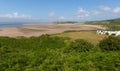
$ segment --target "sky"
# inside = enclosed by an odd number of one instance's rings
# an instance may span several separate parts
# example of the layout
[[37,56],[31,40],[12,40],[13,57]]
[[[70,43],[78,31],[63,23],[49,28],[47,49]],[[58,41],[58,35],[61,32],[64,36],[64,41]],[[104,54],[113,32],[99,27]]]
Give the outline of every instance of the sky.
[[120,0],[0,0],[0,22],[20,22],[24,21],[31,22],[44,22],[61,21],[88,21],[103,20],[116,18],[120,18]]

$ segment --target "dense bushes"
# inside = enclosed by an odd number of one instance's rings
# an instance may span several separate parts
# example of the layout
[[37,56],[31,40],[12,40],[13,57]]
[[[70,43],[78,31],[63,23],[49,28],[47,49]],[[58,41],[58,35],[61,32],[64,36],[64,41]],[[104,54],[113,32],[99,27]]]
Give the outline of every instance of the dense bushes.
[[120,50],[120,37],[108,36],[110,37],[103,39],[104,40],[100,41],[99,46],[103,51],[113,51]]
[[40,47],[54,48],[58,48],[65,47],[64,40],[70,39],[68,38],[64,38],[60,37],[62,38],[58,37],[53,37],[49,35],[42,35],[40,38],[40,43],[39,41]]
[[86,52],[91,50],[94,46],[90,43],[86,41],[81,39],[78,39],[70,43],[69,47],[68,47],[67,51],[71,51],[82,52]]
[[[33,37],[27,38],[23,37],[13,38],[4,37],[0,37],[0,71],[120,71],[120,52],[115,51],[109,52],[102,52],[98,51],[94,52],[89,52],[93,50],[91,50],[94,46],[90,43],[86,41],[81,39],[73,40],[69,38],[57,37],[52,36],[48,35],[42,35],[44,36],[37,37]],[[111,40],[107,38],[107,40],[105,38],[104,40],[100,42],[100,46],[108,46],[106,43]],[[118,47],[119,41],[117,37],[108,37],[113,39],[110,41],[117,40],[115,41],[116,47]],[[105,45],[103,45],[103,41],[104,41],[106,40]],[[70,52],[65,52],[65,51],[69,51]],[[103,49],[102,47],[101,49]]]

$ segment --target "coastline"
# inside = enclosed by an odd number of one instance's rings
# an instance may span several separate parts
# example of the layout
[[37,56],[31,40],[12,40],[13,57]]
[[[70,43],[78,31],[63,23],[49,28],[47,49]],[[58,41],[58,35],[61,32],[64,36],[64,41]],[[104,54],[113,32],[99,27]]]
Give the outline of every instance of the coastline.
[[0,36],[15,37],[22,36],[27,37],[36,36],[40,36],[44,34],[52,34],[61,33],[68,30],[95,30],[103,28],[102,26],[94,25],[90,25],[76,24],[57,24],[50,23],[46,24],[24,24],[18,27],[6,27],[0,28]]

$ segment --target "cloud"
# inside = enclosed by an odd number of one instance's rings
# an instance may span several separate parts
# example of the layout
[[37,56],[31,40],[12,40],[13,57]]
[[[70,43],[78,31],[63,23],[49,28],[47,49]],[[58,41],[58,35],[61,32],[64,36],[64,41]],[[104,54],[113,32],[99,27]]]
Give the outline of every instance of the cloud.
[[56,12],[51,12],[47,15],[49,16],[51,20],[65,20],[66,18],[64,16],[60,16],[55,13]]
[[99,8],[103,11],[114,13],[120,13],[120,7],[116,7],[112,8],[107,6],[102,6]]
[[0,14],[0,18],[10,18],[13,19],[11,18],[18,19],[30,19],[32,17],[30,15],[20,14],[16,12],[15,13],[7,14]]
[[64,16],[62,16],[60,17],[58,18],[62,20],[66,19]]
[[111,11],[111,8],[106,6],[100,6],[100,9],[104,11]]
[[96,15],[100,14],[102,12],[98,11],[92,11],[89,13]]
[[120,13],[120,7],[117,7],[113,9],[113,12],[116,13]]
[[55,12],[51,12],[50,14],[49,12],[49,17],[55,17],[56,16]]
[[77,17],[80,18],[88,17],[90,13],[82,8],[79,8],[77,12]]

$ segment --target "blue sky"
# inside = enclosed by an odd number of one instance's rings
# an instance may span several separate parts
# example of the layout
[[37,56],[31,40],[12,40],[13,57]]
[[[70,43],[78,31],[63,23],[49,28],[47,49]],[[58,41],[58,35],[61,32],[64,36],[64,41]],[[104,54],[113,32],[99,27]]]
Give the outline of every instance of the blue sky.
[[0,22],[5,21],[29,21],[38,22],[59,21],[86,21],[97,20],[101,20],[115,18],[120,18],[120,0],[0,0]]

